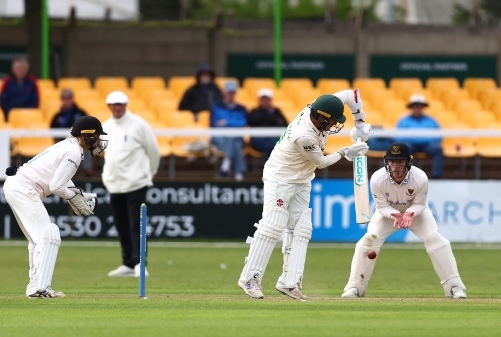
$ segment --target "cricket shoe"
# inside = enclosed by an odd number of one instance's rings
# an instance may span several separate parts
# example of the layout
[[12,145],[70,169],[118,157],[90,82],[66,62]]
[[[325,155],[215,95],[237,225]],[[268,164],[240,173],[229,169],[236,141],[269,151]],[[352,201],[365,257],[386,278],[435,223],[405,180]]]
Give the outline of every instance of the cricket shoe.
[[[138,265],[135,265],[134,270],[134,276],[136,277],[140,277],[140,264],[136,264]],[[145,277],[149,277],[149,273],[147,269],[146,268],[145,266]]]
[[302,293],[299,287],[297,287],[297,286],[293,288],[281,287],[277,286],[276,289],[278,291],[285,295],[286,295],[294,299],[297,299],[302,301],[306,301],[310,298],[307,296],[302,294]]
[[135,272],[133,268],[128,267],[124,265],[122,265],[117,268],[118,269],[113,270],[108,273],[108,276],[113,277],[133,277],[135,276]]
[[360,291],[356,288],[350,288],[344,292],[341,296],[343,298],[356,298],[360,297],[359,292]]
[[259,285],[257,281],[252,280],[247,282],[238,281],[238,286],[244,290],[244,291],[249,297],[257,299],[262,299],[264,298],[264,294],[262,292],[261,286]]
[[65,298],[65,294],[61,292],[53,290],[50,286],[43,291],[38,291],[28,296],[29,299],[54,299]]
[[467,298],[465,290],[457,286],[453,287],[452,287],[451,291],[452,297],[454,299],[463,299]]

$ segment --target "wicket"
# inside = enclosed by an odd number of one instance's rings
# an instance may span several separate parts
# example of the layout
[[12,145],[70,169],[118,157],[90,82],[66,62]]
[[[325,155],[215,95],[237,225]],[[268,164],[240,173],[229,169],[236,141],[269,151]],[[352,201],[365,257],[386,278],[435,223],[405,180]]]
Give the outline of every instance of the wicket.
[[146,285],[146,277],[145,273],[146,267],[146,238],[147,216],[147,207],[145,203],[142,203],[140,207],[140,266],[139,289],[139,297],[144,298],[142,299],[147,299],[145,291]]

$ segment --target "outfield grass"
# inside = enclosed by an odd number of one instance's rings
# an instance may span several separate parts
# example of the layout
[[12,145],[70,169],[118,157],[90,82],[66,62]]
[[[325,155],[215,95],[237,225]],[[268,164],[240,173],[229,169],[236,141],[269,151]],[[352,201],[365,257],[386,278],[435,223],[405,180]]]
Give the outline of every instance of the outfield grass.
[[386,245],[381,253],[366,297],[361,299],[341,299],[340,295],[348,277],[354,245],[310,245],[303,287],[312,300],[305,302],[292,300],[273,289],[281,268],[281,255],[279,249],[275,249],[263,282],[265,300],[251,300],[236,285],[247,250],[245,245],[230,245],[223,249],[216,244],[193,243],[188,245],[151,243],[149,247],[149,271],[151,275],[147,280],[147,300],[138,298],[138,278],[109,278],[106,274],[120,263],[120,252],[117,243],[81,243],[66,239],[61,247],[52,286],[66,293],[64,300],[28,300],[24,295],[27,279],[27,249],[24,242],[0,242],[0,336],[239,336],[449,336],[501,336],[501,294],[499,262],[500,246],[485,248],[453,245],[463,281],[467,284],[468,300],[452,300],[445,297],[427,255],[421,245],[394,246]]

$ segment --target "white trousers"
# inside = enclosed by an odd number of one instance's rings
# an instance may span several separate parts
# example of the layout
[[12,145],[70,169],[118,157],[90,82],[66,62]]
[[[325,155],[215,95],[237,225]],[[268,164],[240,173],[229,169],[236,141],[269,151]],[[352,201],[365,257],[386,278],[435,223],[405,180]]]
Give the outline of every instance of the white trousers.
[[26,295],[30,295],[36,291],[36,284],[37,272],[36,267],[38,263],[38,257],[44,233],[47,226],[51,224],[49,215],[37,191],[24,182],[22,183],[14,176],[9,176],[5,181],[3,189],[6,200],[13,212],[18,224],[28,241],[29,259],[30,270],[29,271],[30,282],[27,287],[26,291]]

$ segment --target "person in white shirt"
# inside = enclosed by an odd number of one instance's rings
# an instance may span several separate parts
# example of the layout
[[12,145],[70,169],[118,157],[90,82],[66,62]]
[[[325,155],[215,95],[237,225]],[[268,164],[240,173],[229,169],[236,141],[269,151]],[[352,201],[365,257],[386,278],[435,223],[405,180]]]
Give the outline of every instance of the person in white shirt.
[[379,254],[380,249],[387,237],[398,230],[408,228],[423,241],[424,245],[442,285],[446,296],[457,299],[466,298],[466,288],[460,278],[456,261],[451,248],[450,242],[437,232],[437,224],[427,204],[427,197],[429,181],[427,175],[420,169],[412,165],[412,157],[409,147],[404,143],[396,142],[389,145],[384,156],[384,167],[376,171],[370,179],[371,192],[376,204],[376,211],[369,222],[366,233],[357,243],[352,261],[350,277],[342,295],[345,298],[364,297],[377,259],[368,259],[367,252],[373,251]]
[[[302,295],[302,280],[307,248],[312,232],[311,210],[309,206],[311,186],[317,168],[324,168],[337,162],[344,157],[351,161],[358,152],[366,154],[368,147],[365,142],[370,134],[370,124],[365,124],[362,100],[358,89],[341,91],[331,95],[321,95],[312,104],[308,104],[289,125],[275,146],[263,169],[264,197],[262,217],[252,238],[247,239],[251,244],[238,284],[248,296],[258,299],[264,298],[261,286],[261,282],[272,251],[279,238],[284,234],[282,251],[284,260],[283,272],[275,286],[278,291],[295,299],[306,300],[308,296]],[[340,132],[346,119],[344,115],[344,103],[349,106],[357,125],[351,131],[352,141],[360,138],[362,142],[343,148],[336,152],[328,155],[322,154],[329,134]]]
[[28,241],[29,263],[29,283],[26,289],[26,296],[31,299],[52,298],[65,298],[65,293],[53,290],[51,286],[53,273],[61,240],[58,226],[52,223],[48,213],[42,201],[49,195],[54,194],[68,201],[76,215],[88,216],[92,214],[95,204],[95,194],[83,193],[80,189],[76,188],[71,180],[84,157],[84,152],[90,150],[92,155],[100,153],[107,147],[107,141],[100,139],[100,135],[106,135],[99,120],[90,116],[83,116],[75,120],[71,129],[71,136],[51,146],[24,164],[18,169],[14,165],[6,170],[7,177],[3,187],[5,198]]
[[122,256],[122,265],[107,274],[112,277],[125,276],[139,277],[140,248],[140,207],[142,203],[146,203],[146,194],[149,187],[153,186],[153,178],[158,170],[160,159],[160,153],[156,137],[150,125],[142,118],[127,109],[128,97],[123,92],[113,91],[106,97],[106,102],[113,116],[103,123],[103,129],[109,134],[110,144],[104,153],[104,163],[102,175],[102,181],[110,195],[110,204],[115,226],[117,230],[121,246]]

